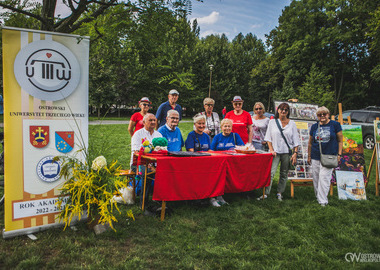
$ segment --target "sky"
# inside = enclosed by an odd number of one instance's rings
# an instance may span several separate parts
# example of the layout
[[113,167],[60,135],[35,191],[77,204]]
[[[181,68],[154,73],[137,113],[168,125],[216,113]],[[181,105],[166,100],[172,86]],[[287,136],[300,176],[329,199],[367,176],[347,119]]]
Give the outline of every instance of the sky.
[[191,21],[196,18],[200,27],[200,36],[204,37],[211,34],[225,34],[230,41],[240,32],[244,35],[252,33],[265,42],[265,34],[269,34],[271,30],[278,26],[278,19],[281,14],[283,9],[290,4],[291,0],[204,0],[204,2],[192,1],[192,13],[189,17]]

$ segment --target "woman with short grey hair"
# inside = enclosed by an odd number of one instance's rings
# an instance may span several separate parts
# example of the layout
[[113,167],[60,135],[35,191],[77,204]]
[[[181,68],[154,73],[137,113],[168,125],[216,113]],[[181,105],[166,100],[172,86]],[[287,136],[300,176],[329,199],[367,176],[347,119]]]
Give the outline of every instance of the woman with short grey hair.
[[185,142],[185,146],[187,151],[195,152],[200,151],[207,151],[210,149],[211,141],[209,136],[204,132],[206,124],[206,119],[205,115],[199,114],[198,114],[193,118],[194,124],[194,130],[189,133],[187,138]]
[[308,147],[308,163],[312,165],[313,184],[316,198],[321,206],[326,206],[328,203],[328,195],[333,168],[328,168],[323,166],[320,161],[320,145],[323,154],[332,155],[337,155],[338,162],[342,154],[343,144],[342,128],[340,123],[329,119],[330,115],[329,109],[323,106],[317,109],[318,123],[313,124],[310,130],[310,133]]
[[219,115],[215,112],[213,112],[214,104],[215,106],[215,101],[211,98],[205,98],[203,102],[204,107],[205,111],[200,114],[207,116],[206,117],[206,126],[204,132],[210,136],[211,140],[212,140],[214,136],[220,133],[220,122]]

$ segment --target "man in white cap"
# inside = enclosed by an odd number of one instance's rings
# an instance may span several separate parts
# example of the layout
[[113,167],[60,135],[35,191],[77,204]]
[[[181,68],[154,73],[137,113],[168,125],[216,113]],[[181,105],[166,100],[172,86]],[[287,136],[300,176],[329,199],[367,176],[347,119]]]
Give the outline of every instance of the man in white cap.
[[161,104],[158,109],[156,113],[157,123],[158,121],[158,127],[160,127],[166,124],[166,120],[167,114],[168,111],[173,109],[179,112],[179,120],[181,120],[182,116],[182,109],[180,105],[175,103],[178,101],[179,93],[176,89],[173,89],[169,91],[168,100],[168,101]]

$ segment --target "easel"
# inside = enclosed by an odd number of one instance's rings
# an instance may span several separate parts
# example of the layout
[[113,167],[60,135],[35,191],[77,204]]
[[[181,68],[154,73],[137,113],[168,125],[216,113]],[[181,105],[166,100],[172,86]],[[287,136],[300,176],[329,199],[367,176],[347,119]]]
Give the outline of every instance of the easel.
[[[375,181],[375,187],[376,193],[375,191],[376,196],[379,196],[379,187],[380,183],[379,178],[379,170],[377,162],[377,151],[378,151],[377,147],[377,143],[376,143],[374,148],[370,163],[369,168],[367,174],[367,181],[365,184],[366,189],[367,187],[371,171],[372,170],[372,166],[375,165],[376,174]],[[376,120],[379,120],[379,118],[376,118]],[[376,137],[376,134],[375,135]]]

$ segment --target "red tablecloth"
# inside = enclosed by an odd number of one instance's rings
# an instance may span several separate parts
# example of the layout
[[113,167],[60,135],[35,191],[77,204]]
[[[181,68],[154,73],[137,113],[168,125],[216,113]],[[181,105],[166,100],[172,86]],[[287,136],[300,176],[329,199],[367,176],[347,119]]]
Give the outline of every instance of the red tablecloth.
[[186,157],[161,157],[157,157],[157,164],[154,187],[153,200],[162,201],[190,200],[208,198],[218,196],[224,194],[226,175],[226,158],[223,156]]
[[272,161],[273,157],[269,152],[268,154],[259,154],[236,156],[229,156],[227,164],[227,177],[225,189],[225,193],[235,193],[249,191],[260,188],[266,187],[270,185],[270,177]]
[[153,200],[162,201],[188,200],[208,198],[230,193],[249,191],[259,188],[269,186],[270,182],[270,172],[272,161],[272,154],[234,155],[223,154],[222,152],[213,152],[213,156],[195,157],[182,157],[154,156],[157,160],[157,164],[154,189]]

